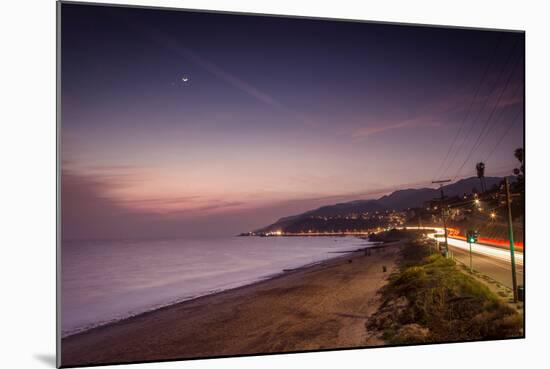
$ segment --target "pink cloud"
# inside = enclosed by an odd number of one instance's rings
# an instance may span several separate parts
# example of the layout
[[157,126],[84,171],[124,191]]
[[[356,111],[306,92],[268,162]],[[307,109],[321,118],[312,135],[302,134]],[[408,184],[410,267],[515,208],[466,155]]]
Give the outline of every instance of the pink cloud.
[[356,128],[352,133],[352,138],[357,141],[364,139],[372,135],[376,134],[390,130],[402,129],[407,128],[407,129],[419,127],[440,127],[441,123],[434,121],[427,120],[423,116],[418,118],[412,119],[390,124],[387,123],[374,126],[368,126]]
[[[415,116],[406,118],[395,116],[392,118],[385,118],[378,121],[379,123],[375,125],[359,126],[354,127],[351,132],[352,138],[356,141],[363,140],[370,136],[391,130],[418,128],[419,127],[442,127],[444,122],[449,120],[449,115],[466,113],[472,103],[472,91],[458,93],[454,96],[442,99],[431,103]],[[511,86],[504,91],[503,95],[496,108],[500,110],[514,105],[523,103],[523,85]],[[490,105],[495,103],[493,95],[500,93],[500,88],[497,88],[488,95],[479,95],[473,103],[472,108],[474,112],[488,103]]]
[[[135,203],[113,195],[114,189],[124,184],[117,182],[116,177],[96,177],[63,170],[61,180],[61,214],[62,238],[66,240],[71,239],[141,239],[167,237],[226,236],[259,228],[275,221],[281,217],[299,213],[321,206],[344,201],[375,198],[401,187],[381,188],[359,192],[326,196],[318,196],[312,195],[308,197],[266,201],[261,203],[223,199],[203,199],[199,196],[162,197],[135,199]],[[194,207],[186,210],[176,206],[177,210],[164,212],[157,209],[171,203],[189,206],[189,202]],[[402,186],[420,186],[424,183],[415,183]]]

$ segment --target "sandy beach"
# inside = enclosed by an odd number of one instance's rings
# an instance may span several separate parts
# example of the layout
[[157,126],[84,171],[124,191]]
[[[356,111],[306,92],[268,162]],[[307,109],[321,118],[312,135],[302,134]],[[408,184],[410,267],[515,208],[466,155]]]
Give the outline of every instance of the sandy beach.
[[180,303],[62,339],[62,366],[195,358],[246,354],[302,351],[335,348],[362,347],[383,343],[369,337],[364,323],[379,307],[377,292],[386,282],[398,259],[399,244],[389,244],[374,250],[368,255],[362,251],[341,255],[320,264],[284,272],[279,276],[253,284]]

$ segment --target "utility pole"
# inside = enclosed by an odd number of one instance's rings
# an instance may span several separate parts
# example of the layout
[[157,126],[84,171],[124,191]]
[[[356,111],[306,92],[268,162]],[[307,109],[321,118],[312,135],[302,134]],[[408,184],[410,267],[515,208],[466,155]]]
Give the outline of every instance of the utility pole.
[[507,204],[508,220],[509,234],[510,248],[511,264],[512,274],[513,290],[514,302],[518,301],[517,281],[516,276],[515,253],[512,216],[511,207],[511,199],[509,181],[507,177],[505,179],[506,202]]
[[448,236],[446,220],[446,209],[444,209],[443,204],[444,196],[443,187],[443,183],[447,183],[452,181],[450,179],[446,179],[444,180],[432,181],[432,183],[437,184],[439,184],[440,188],[441,200],[441,206],[442,218],[444,227],[445,247],[445,257],[447,258],[449,257],[448,240]]

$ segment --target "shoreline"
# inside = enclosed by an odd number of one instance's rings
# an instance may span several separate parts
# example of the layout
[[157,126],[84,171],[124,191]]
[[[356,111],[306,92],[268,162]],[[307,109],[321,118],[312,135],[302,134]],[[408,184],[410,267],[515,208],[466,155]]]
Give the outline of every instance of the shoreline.
[[[253,280],[237,286],[226,288],[207,291],[203,293],[199,293],[194,296],[177,299],[164,303],[160,303],[137,311],[136,313],[129,312],[125,315],[108,320],[101,321],[96,323],[91,323],[85,326],[73,329],[70,331],[60,334],[62,340],[73,336],[83,334],[96,329],[125,321],[125,320],[134,318],[173,306],[178,304],[190,302],[202,298],[250,286],[284,276],[289,273],[298,271],[331,261],[341,257],[358,252],[362,252],[366,249],[374,249],[385,245],[388,242],[378,242],[369,244],[363,244],[358,248],[349,250],[328,252],[328,254],[339,254],[339,256],[334,256],[329,258],[316,261],[292,268],[285,268],[276,272],[260,276]],[[353,237],[367,242],[363,237]]]
[[[61,339],[67,338],[79,334],[84,333],[97,328],[112,324],[174,305],[211,295],[246,286],[277,277],[291,270],[307,267],[332,259],[332,251],[324,251],[326,252],[317,254],[318,260],[303,260],[304,264],[298,263],[289,263],[285,266],[281,265],[277,268],[269,268],[258,273],[242,277],[233,281],[227,281],[221,277],[222,284],[207,285],[200,289],[187,294],[176,293],[162,300],[153,301],[149,303],[146,302],[135,307],[128,307],[123,310],[114,311],[95,321],[90,321],[70,326],[65,329],[61,328],[60,335]],[[347,254],[378,245],[360,237],[352,236],[345,236],[345,238],[356,240],[355,244],[346,245],[345,250],[336,252],[342,254]],[[317,256],[312,255],[313,259]]]
[[364,252],[367,248],[372,250],[392,244],[399,241],[392,241],[390,242],[380,242],[367,246],[351,250],[329,252],[329,254],[337,254],[340,256],[334,256],[330,258],[309,263],[293,268],[282,269],[281,271],[262,276],[252,282],[243,284],[235,287],[213,291],[206,292],[192,297],[179,299],[164,304],[160,304],[136,313],[119,318],[115,318],[108,321],[104,321],[89,325],[80,329],[76,329],[72,332],[65,335],[61,334],[61,339],[67,338],[86,333],[95,329],[119,323],[129,319],[135,318],[145,314],[153,313],[159,310],[165,309],[178,304],[187,303],[199,299],[218,294],[252,286],[258,283],[267,282],[273,279],[283,277],[288,274],[329,262],[339,258],[343,258],[357,252]]
[[[363,324],[352,324],[348,320],[358,318],[351,315],[336,318],[324,311],[308,312],[309,324],[295,332],[292,325],[284,329],[280,338],[272,337],[281,347],[262,344],[262,340],[247,346],[247,341],[254,341],[267,334],[281,324],[286,325],[291,321],[303,326],[303,318],[292,316],[298,310],[312,310],[299,302],[316,304],[335,305],[345,310],[348,306],[339,306],[342,302],[332,297],[334,288],[355,290],[355,294],[346,295],[346,299],[352,300],[365,289],[365,294],[370,300],[348,305],[350,309],[376,311],[376,292],[385,282],[396,262],[400,243],[359,248],[320,262],[283,271],[252,283],[174,303],[63,337],[62,342],[62,366],[177,359],[270,352],[305,351],[317,348],[334,348],[366,346],[368,342],[356,339],[367,335]],[[309,332],[323,328],[323,322],[335,325],[337,320],[340,325],[353,326],[353,339],[317,341],[321,332]],[[224,337],[227,331],[214,323],[219,320],[234,326],[238,336],[246,336],[245,343]],[[346,284],[352,279],[364,279],[370,281],[371,285]],[[249,315],[255,315],[258,321],[271,321],[258,329],[256,321],[251,321]],[[198,346],[190,342],[191,338],[208,343]],[[341,274],[345,281],[335,279],[333,273]],[[389,266],[387,272],[382,272],[382,264]],[[366,320],[367,316],[360,315],[360,321]],[[291,330],[292,337],[283,338]],[[243,314],[236,314],[235,310],[242,310]],[[371,250],[367,255],[366,248]]]

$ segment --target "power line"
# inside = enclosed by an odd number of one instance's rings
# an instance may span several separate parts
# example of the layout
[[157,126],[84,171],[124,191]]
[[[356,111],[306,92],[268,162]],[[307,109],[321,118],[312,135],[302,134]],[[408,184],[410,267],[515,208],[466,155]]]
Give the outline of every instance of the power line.
[[[485,127],[487,127],[487,128],[483,134],[483,136],[480,141],[475,148],[474,151],[478,149],[485,140],[486,138],[489,134],[491,130],[491,126],[493,126],[496,122],[500,121],[503,115],[504,115],[505,109],[502,109],[498,118],[493,121],[495,122],[491,124],[489,119],[486,123]],[[512,98],[513,99],[516,97],[523,88],[524,87],[520,85],[516,90]],[[517,66],[520,60],[518,58],[518,60],[514,66],[514,68],[512,72],[512,76],[514,70]],[[498,106],[500,99],[499,100],[493,110],[493,114],[494,112]],[[503,91],[500,97],[502,97],[504,92],[505,91]]]
[[[457,175],[466,164],[471,157],[471,156],[481,143],[481,139],[484,134],[485,130],[488,126],[507,88],[514,74],[516,68],[522,58],[520,56],[512,68],[512,70],[505,83],[489,116],[482,128],[472,148],[464,161],[457,171]],[[507,65],[508,63],[504,64]]]
[[[457,149],[452,157],[451,162],[447,166],[442,175],[444,175],[452,166],[456,158],[465,145],[467,140],[476,124],[481,114],[485,109],[491,97],[492,93],[489,93],[486,98],[481,108],[479,109],[475,118],[472,122],[467,133],[463,138],[461,145],[457,147]],[[517,39],[516,39],[507,57],[506,61],[503,65],[499,73],[498,77],[493,85],[489,90],[491,92],[497,87],[499,83],[498,83],[505,74],[506,68],[512,58],[515,49],[517,44]]]
[[498,38],[490,58],[483,73],[479,83],[476,89],[467,111],[451,144],[443,160],[438,168],[435,173],[434,179],[437,177],[440,171],[444,166],[457,140],[461,133],[464,126],[477,99],[477,97],[484,83],[490,69],[490,68],[495,60],[496,53],[500,44],[502,37],[501,33]]
[[462,170],[471,157],[474,152],[478,149],[486,136],[485,133],[487,132],[485,131],[489,126],[494,114],[498,107],[502,97],[507,88],[510,81],[518,64],[519,58],[512,70],[512,72],[509,76],[506,82],[504,87],[501,92],[488,118],[482,128],[472,148],[464,161],[457,171],[457,174]]
[[[496,168],[492,171],[486,171],[485,176],[487,177],[504,175],[512,173],[514,168],[511,164],[507,164],[507,165]],[[458,177],[454,178],[453,181],[474,177],[471,173],[460,173]]]
[[510,131],[513,126],[518,122],[521,120],[519,118],[522,116],[523,110],[519,110],[516,114],[516,115],[511,121],[511,122],[493,147],[490,151],[488,155],[485,160],[486,163]]

